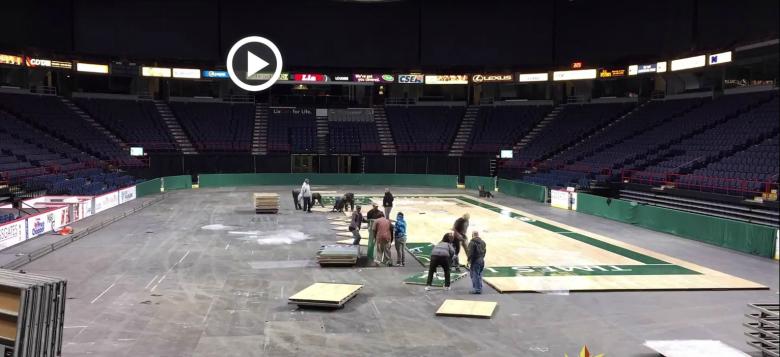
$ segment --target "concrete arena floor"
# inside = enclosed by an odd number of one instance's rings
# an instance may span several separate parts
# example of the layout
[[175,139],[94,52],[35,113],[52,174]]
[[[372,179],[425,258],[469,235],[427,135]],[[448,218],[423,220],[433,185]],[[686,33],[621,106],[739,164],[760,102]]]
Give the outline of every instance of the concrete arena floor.
[[[312,261],[319,244],[344,239],[334,235],[324,213],[305,214],[293,211],[288,187],[263,187],[255,190],[280,192],[282,199],[279,215],[254,215],[251,205],[251,188],[175,191],[166,199],[23,267],[27,271],[64,277],[69,281],[63,356],[533,356],[574,356],[585,343],[593,353],[604,353],[608,356],[649,356],[654,354],[641,344],[648,339],[717,339],[752,354],[743,334],[747,302],[778,302],[778,266],[776,262],[583,214],[551,208],[541,204],[498,194],[497,202],[770,286],[772,290],[752,291],[627,292],[575,293],[568,295],[528,294],[499,294],[486,286],[486,293],[476,299],[499,302],[493,319],[471,319],[433,316],[436,309],[445,298],[473,299],[468,278],[453,283],[453,290],[425,292],[422,287],[401,284],[403,278],[422,269],[408,254],[406,268],[321,268]],[[314,282],[345,282],[366,284],[361,293],[341,310],[302,310],[287,304],[286,297]],[[209,224],[220,224],[261,231],[280,229],[305,232],[313,238],[288,245],[260,245],[253,239],[200,228]],[[463,190],[395,188],[393,193],[467,193]],[[381,193],[381,187],[329,187],[323,189],[361,193]]]

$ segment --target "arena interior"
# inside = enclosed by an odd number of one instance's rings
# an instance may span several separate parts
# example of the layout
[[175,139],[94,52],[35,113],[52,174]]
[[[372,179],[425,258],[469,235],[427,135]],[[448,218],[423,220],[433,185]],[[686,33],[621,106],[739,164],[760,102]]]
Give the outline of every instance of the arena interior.
[[32,0],[4,3],[4,30],[0,35],[0,353],[12,357],[99,356],[669,356],[778,356],[780,97],[778,93],[778,1],[632,0],[425,1],[421,0],[186,0],[160,1]]

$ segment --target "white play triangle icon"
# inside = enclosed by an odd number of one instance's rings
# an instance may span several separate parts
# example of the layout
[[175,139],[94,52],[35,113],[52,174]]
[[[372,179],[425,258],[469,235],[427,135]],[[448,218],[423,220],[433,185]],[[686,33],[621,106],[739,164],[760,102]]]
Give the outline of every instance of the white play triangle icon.
[[269,63],[255,55],[251,52],[247,50],[247,77],[251,76],[263,69],[269,65]]

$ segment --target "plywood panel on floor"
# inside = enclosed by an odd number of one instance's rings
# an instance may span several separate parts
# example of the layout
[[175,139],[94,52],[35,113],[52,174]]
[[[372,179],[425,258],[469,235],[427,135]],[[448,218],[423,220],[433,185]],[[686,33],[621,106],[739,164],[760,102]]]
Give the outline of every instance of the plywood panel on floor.
[[437,311],[435,315],[470,317],[491,318],[497,304],[496,302],[482,301],[447,299],[442,304]]
[[352,284],[322,283],[316,283],[300,291],[289,298],[290,303],[309,302],[332,304],[342,304],[357,293],[364,285]]

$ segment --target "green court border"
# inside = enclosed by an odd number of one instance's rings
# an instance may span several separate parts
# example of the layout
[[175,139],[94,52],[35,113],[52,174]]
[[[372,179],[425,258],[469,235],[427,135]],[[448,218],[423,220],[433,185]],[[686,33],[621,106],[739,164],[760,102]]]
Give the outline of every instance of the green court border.
[[[518,213],[506,210],[491,204],[479,201],[469,197],[453,195],[398,195],[394,197],[446,198],[455,199],[474,206],[486,209],[498,214],[505,215],[523,222],[548,231],[639,262],[644,263],[640,265],[590,265],[568,266],[525,266],[503,267],[486,267],[482,277],[544,276],[591,276],[646,275],[702,275],[702,273],[677,265],[579,233],[545,222],[536,220]],[[411,242],[406,244],[408,252],[425,267],[430,260],[430,254],[433,244],[429,243],[415,243]],[[360,197],[373,197],[373,195],[360,195]]]

